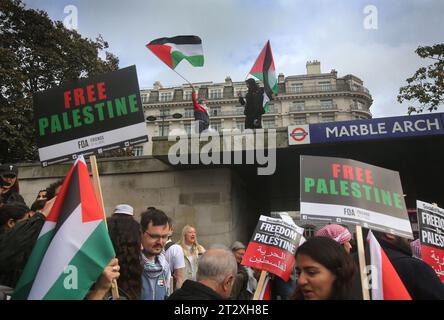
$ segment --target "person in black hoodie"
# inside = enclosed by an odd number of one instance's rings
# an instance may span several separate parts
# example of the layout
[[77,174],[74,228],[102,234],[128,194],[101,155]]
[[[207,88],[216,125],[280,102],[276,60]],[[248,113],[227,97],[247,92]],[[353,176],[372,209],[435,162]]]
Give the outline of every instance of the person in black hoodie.
[[248,89],[245,99],[239,94],[239,102],[241,105],[245,105],[244,115],[246,116],[245,121],[245,129],[255,129],[262,128],[262,114],[264,114],[263,103],[263,99],[264,89],[259,87],[254,79],[250,78],[245,81],[247,85]]
[[197,281],[187,280],[183,283],[182,287],[169,296],[168,300],[221,300],[229,298],[232,290],[233,283],[237,273],[237,263],[233,254],[227,249],[216,248],[207,250],[200,259],[197,274]]
[[373,231],[374,234],[390,260],[403,283],[413,300],[444,300],[444,285],[440,280],[433,269],[426,263],[419,259],[412,257],[412,253],[407,239],[390,234]]

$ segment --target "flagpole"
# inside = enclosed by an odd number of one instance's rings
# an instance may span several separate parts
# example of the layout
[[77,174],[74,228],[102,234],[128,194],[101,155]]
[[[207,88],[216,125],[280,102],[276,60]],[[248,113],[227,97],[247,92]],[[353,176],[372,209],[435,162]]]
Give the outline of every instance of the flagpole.
[[[101,187],[96,158],[95,154],[90,156],[90,161],[93,178],[93,186],[98,200],[104,216],[104,221],[107,228],[108,229],[107,225],[107,221],[104,204]],[[113,300],[115,300],[119,299],[119,294],[117,282],[114,278],[112,284],[112,288],[111,288]]]
[[183,79],[191,86],[193,85],[185,78],[175,70],[171,68],[171,70],[172,70],[177,74]]
[[359,270],[361,281],[363,300],[370,300],[369,289],[366,269],[365,254],[363,241],[362,228],[359,224],[356,227],[356,234],[358,250],[359,266]]
[[267,274],[267,272],[265,271],[261,271],[261,274],[258,283],[257,287],[252,300],[259,300],[260,293],[262,292],[264,284]]

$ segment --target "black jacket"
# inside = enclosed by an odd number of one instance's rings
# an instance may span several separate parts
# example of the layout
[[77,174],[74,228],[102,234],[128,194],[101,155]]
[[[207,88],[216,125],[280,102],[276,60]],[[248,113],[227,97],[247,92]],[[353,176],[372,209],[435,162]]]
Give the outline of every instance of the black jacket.
[[255,118],[260,116],[264,114],[263,103],[263,96],[264,92],[263,88],[259,88],[258,90],[254,91],[253,92],[249,90],[246,95],[246,98],[239,97],[239,102],[241,105],[245,105],[244,115],[247,117]]
[[167,300],[224,300],[220,295],[210,288],[198,282],[190,280],[186,280],[183,284],[181,288],[177,290],[170,295]]
[[13,189],[11,189],[5,193],[1,194],[0,193],[1,200],[0,202],[6,204],[6,203],[15,202],[20,202],[24,204],[26,204],[23,197]]
[[0,285],[5,285],[14,288],[23,270],[35,244],[45,221],[45,216],[40,213],[36,213],[32,218],[18,222],[12,230],[2,231],[0,235]]
[[426,263],[419,259],[412,257],[409,253],[405,252],[389,243],[383,240],[379,240],[380,244],[383,248],[405,286],[413,300],[425,300],[423,299],[432,300],[444,300],[444,285],[440,280],[433,269]]

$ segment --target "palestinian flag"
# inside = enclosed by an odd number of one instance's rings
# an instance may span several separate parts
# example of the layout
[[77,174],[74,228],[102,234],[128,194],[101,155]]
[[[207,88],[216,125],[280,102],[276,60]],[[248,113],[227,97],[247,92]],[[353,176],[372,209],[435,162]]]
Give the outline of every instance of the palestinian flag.
[[410,295],[404,285],[392,264],[377,240],[371,231],[369,231],[367,241],[369,242],[370,248],[371,265],[377,269],[372,271],[372,284],[371,288],[372,294],[372,300],[412,300]]
[[264,86],[264,94],[263,105],[265,112],[269,112],[269,101],[273,100],[272,93],[277,94],[278,92],[277,81],[273,57],[271,49],[270,40],[266,44],[259,55],[250,72],[251,75],[263,82]]
[[204,59],[201,39],[197,36],[177,36],[170,38],[160,38],[152,41],[146,45],[156,56],[171,68],[175,69],[178,64],[184,59],[185,59],[192,65],[196,67],[204,66]]
[[83,299],[91,287],[101,274],[105,267],[115,255],[111,241],[109,237],[102,210],[95,195],[85,162],[83,157],[79,157],[69,172],[58,195],[53,207],[44,224],[35,246],[13,294],[13,299],[25,299],[36,300],[47,299],[51,300],[60,299]]

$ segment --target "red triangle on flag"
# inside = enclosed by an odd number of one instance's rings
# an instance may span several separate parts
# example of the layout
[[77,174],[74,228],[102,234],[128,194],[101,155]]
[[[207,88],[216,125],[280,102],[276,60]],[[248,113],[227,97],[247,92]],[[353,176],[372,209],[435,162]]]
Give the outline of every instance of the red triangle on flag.
[[80,194],[82,210],[82,223],[99,220],[104,220],[104,214],[100,206],[93,187],[88,171],[87,167],[85,163],[78,161],[78,169],[80,190]]
[[382,248],[381,249],[382,275],[384,300],[412,300],[412,299],[395,269],[386,254]]
[[260,53],[256,61],[252,67],[249,74],[253,75],[263,73],[264,69],[264,63],[266,55],[267,50],[269,50],[270,52],[271,63],[270,64],[270,70],[275,70],[274,61],[271,51],[271,50],[270,41],[268,40],[267,42]]
[[146,47],[150,50],[161,60],[171,68],[174,69],[173,67],[173,63],[171,53],[171,47],[167,45],[146,45]]

